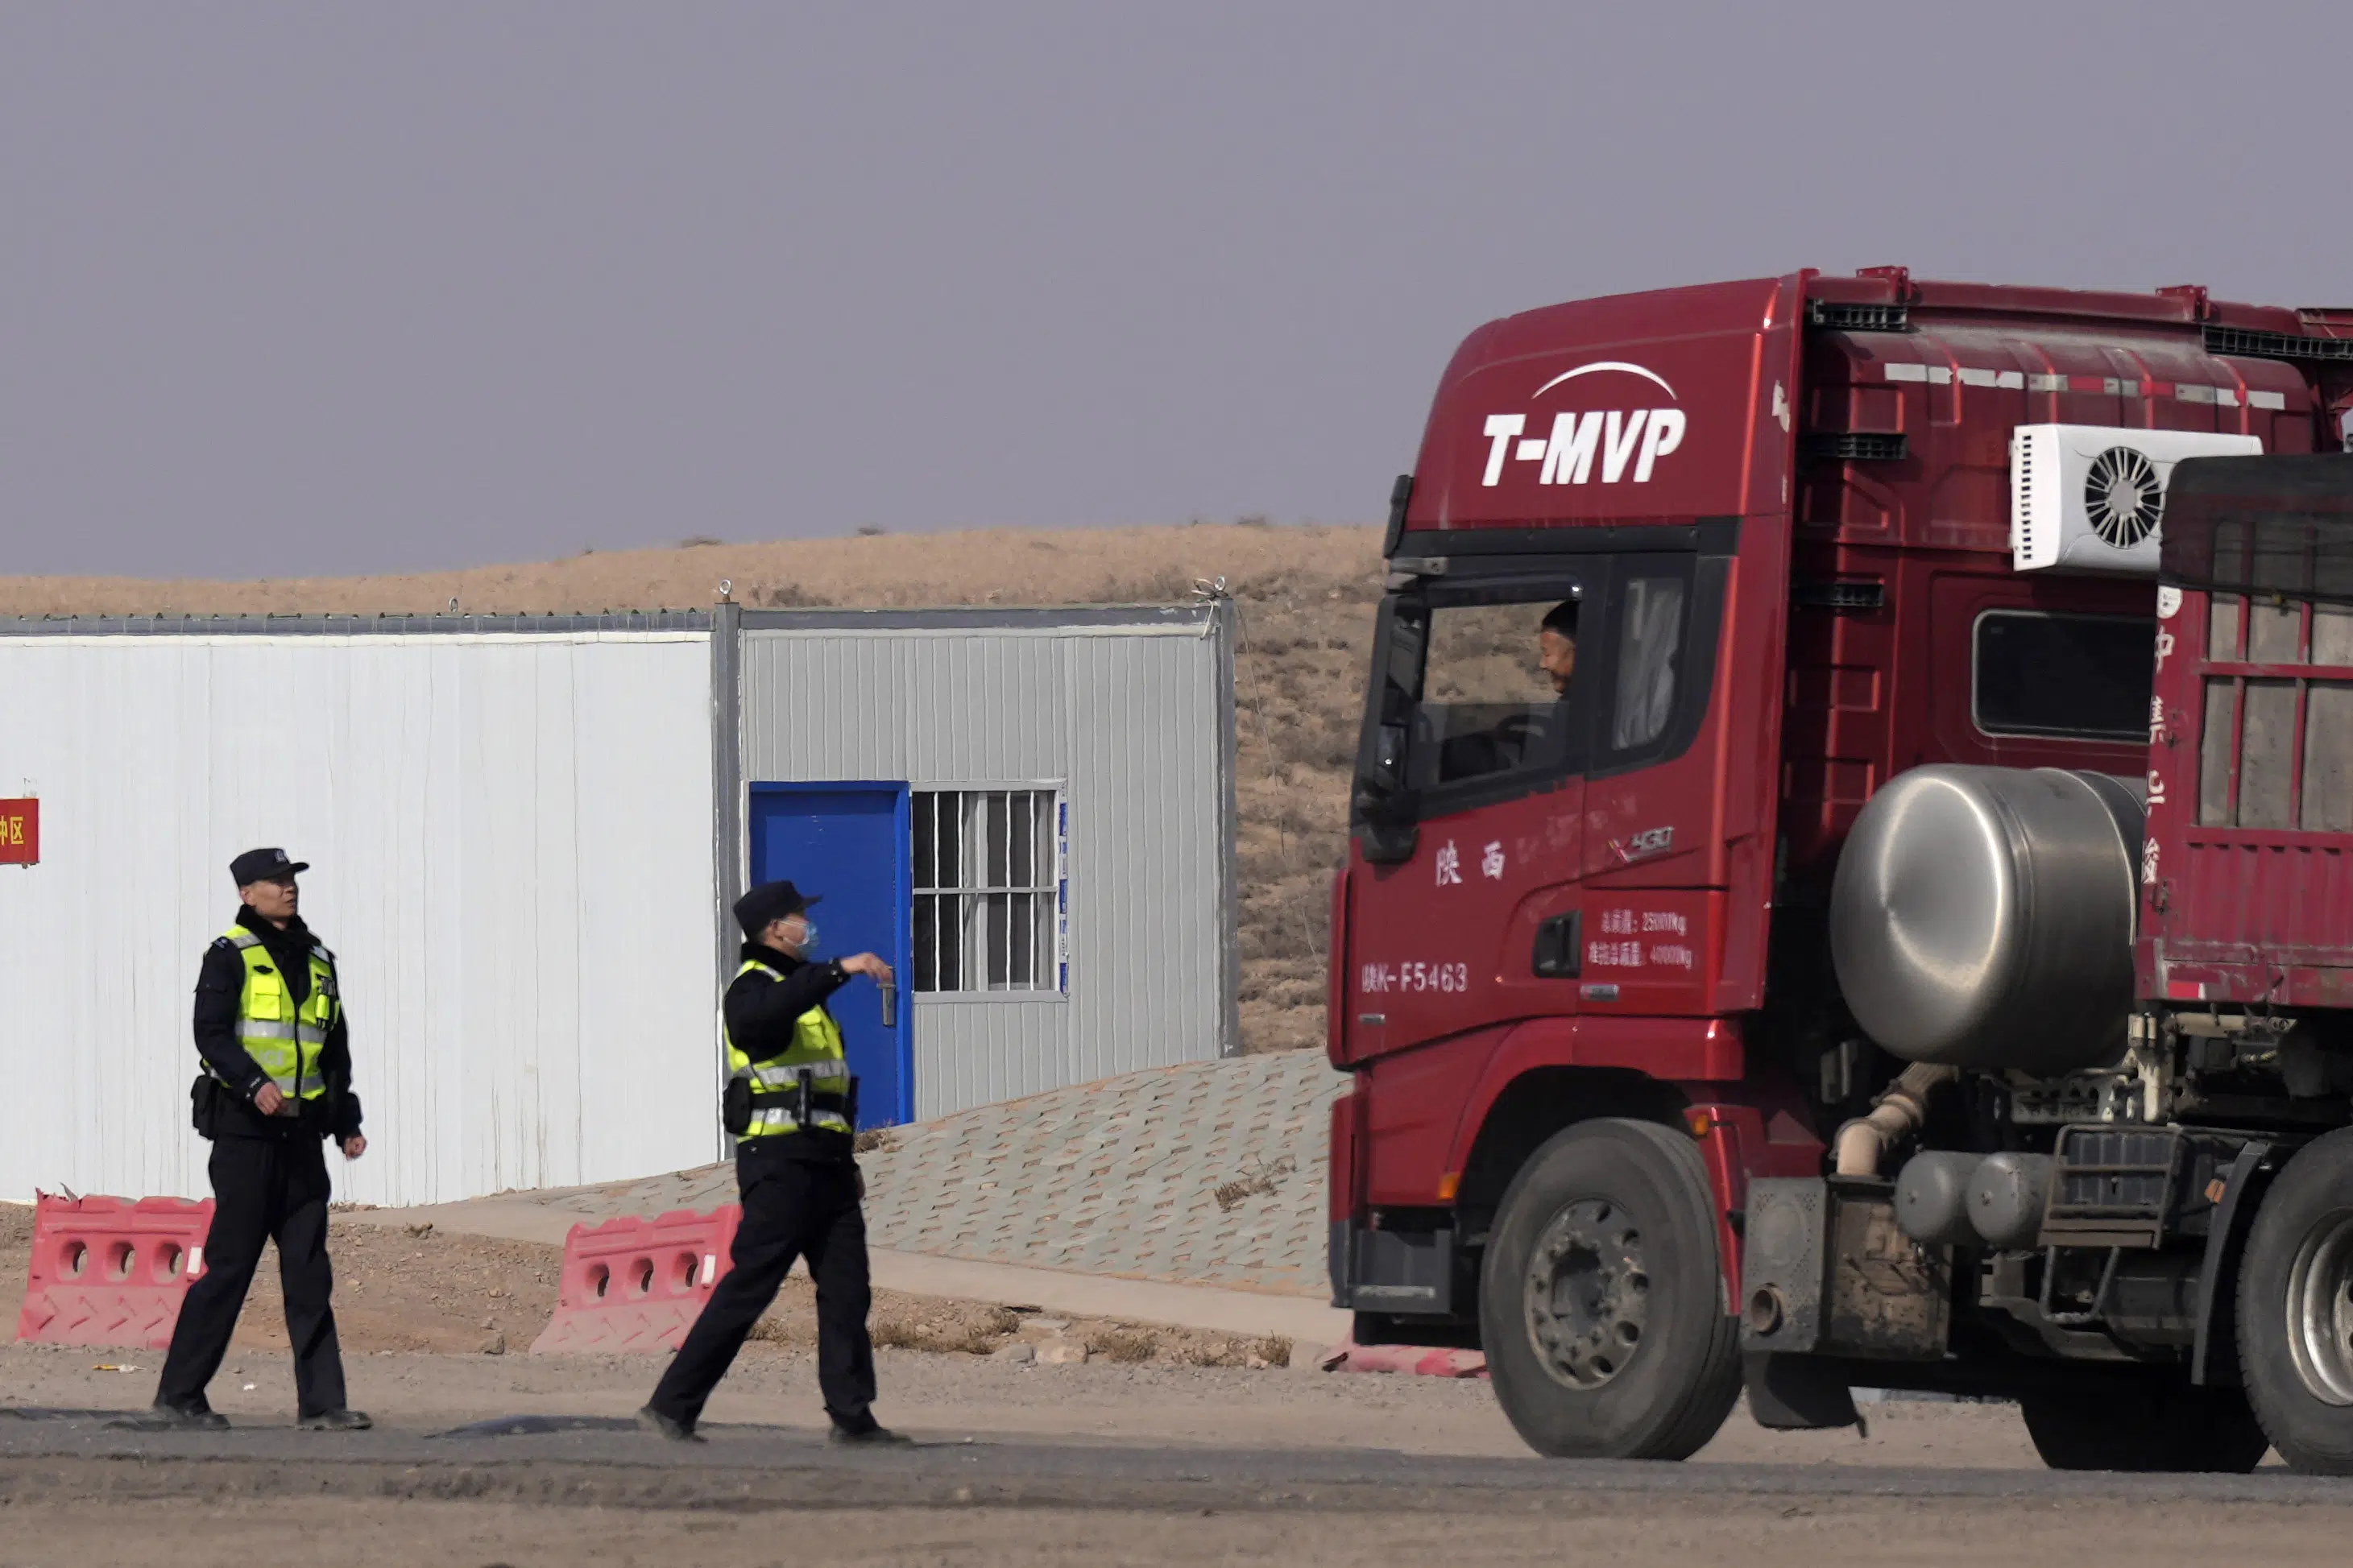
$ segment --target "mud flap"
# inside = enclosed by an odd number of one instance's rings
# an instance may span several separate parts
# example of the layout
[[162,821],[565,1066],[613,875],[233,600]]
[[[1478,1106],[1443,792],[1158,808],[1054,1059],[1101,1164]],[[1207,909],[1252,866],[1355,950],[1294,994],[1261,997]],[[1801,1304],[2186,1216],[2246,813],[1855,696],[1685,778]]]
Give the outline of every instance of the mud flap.
[[1743,1356],[1743,1376],[1751,1415],[1759,1426],[1769,1430],[1828,1430],[1857,1426],[1861,1418],[1842,1373],[1819,1359],[1799,1355],[1751,1352]]

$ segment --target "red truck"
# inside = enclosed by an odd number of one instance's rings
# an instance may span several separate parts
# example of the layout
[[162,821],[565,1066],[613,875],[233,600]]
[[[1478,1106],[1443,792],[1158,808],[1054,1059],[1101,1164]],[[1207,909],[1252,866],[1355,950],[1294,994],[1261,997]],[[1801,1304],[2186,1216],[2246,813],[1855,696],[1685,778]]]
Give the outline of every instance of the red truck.
[[1477,1346],[1515,1429],[1543,1454],[1682,1458],[1707,1442],[1745,1390],[1767,1426],[1851,1425],[1854,1386],[2014,1398],[2045,1461],[2079,1469],[2248,1470],[2273,1447],[2300,1470],[2353,1473],[2353,312],[2245,307],[2185,287],[2146,295],[1928,282],[1893,268],[1660,290],[1542,309],[1481,327],[1444,373],[1414,472],[1397,484],[1345,869],[1334,894],[1329,1056],[1352,1079],[1332,1111],[1330,1269],[1359,1342]]

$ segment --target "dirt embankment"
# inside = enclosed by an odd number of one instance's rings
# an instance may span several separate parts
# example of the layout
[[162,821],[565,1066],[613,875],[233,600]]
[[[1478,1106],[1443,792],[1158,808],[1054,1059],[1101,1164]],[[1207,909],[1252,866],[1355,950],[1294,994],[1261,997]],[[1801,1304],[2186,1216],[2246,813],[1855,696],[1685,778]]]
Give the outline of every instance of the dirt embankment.
[[106,578],[0,578],[0,615],[430,613],[456,600],[462,612],[512,614],[705,606],[725,580],[736,602],[759,607],[1180,603],[1221,577],[1242,616],[1238,690],[1242,1024],[1248,1049],[1303,1048],[1322,1043],[1329,874],[1345,853],[1346,781],[1356,744],[1381,571],[1375,529],[1203,524],[1176,527],[878,536],[790,542],[683,544],[672,549],[586,554],[565,561],[403,576],[223,583]]
[[[338,1335],[350,1353],[498,1354],[525,1352],[548,1321],[556,1301],[563,1250],[559,1247],[338,1219],[330,1223]],[[1282,1367],[1291,1352],[1288,1342],[1084,1318],[1052,1317],[1039,1310],[878,1290],[869,1324],[878,1347],[945,1354],[1058,1357],[1166,1367]],[[274,1251],[266,1251],[232,1343],[252,1351],[284,1351],[289,1345]],[[805,1274],[797,1270],[754,1334],[758,1342],[790,1352],[815,1348],[814,1291]],[[14,1304],[27,1279],[33,1210],[0,1204],[0,1300]],[[13,1313],[0,1326],[0,1343],[15,1338]]]

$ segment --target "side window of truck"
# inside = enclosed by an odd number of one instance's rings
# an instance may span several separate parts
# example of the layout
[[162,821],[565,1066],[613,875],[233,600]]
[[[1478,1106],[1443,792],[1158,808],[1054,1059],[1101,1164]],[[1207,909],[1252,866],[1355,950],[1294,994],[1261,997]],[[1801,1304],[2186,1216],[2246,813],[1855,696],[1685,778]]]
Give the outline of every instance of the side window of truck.
[[1978,615],[1973,629],[1972,716],[1983,734],[2134,740],[2147,735],[2148,692],[2154,671],[2154,620],[2148,617],[2063,614],[2021,610],[1989,610]]
[[1575,598],[1542,594],[1531,598],[1434,605],[1428,612],[1427,655],[1409,746],[1408,787],[1425,792],[1510,775],[1554,773],[1564,767],[1569,755],[1577,605]]
[[1629,574],[1620,588],[1615,688],[1610,729],[1612,752],[1634,751],[1654,744],[1665,733],[1674,710],[1684,625],[1688,584],[1681,575]]
[[1583,757],[1589,679],[1579,667],[1583,573],[1566,571],[1489,584],[1456,582],[1397,595],[1386,605],[1354,809],[1359,820],[1409,820],[1430,810],[1451,810],[1506,799],[1570,773]]
[[1605,773],[1623,772],[1657,763],[1689,742],[1707,679],[1690,668],[1703,602],[1696,596],[1694,558],[1648,555],[1620,557],[1613,574],[1606,624],[1597,626],[1594,638],[1600,712],[1598,716],[1596,769]]

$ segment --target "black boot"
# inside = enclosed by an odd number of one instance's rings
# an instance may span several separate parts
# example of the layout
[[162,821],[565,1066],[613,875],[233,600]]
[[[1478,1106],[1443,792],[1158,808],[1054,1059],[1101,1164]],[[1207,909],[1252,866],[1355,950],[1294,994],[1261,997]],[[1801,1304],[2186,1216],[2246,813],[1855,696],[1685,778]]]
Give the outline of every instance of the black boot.
[[837,1417],[828,1435],[828,1442],[835,1445],[887,1447],[912,1445],[912,1439],[881,1426],[869,1411],[848,1422]]
[[641,1428],[655,1433],[670,1441],[682,1443],[702,1443],[707,1441],[695,1431],[693,1425],[669,1415],[649,1405],[640,1409],[637,1415],[638,1424]]
[[372,1427],[372,1420],[366,1414],[344,1407],[300,1416],[297,1426],[305,1430],[336,1431],[362,1431]]

